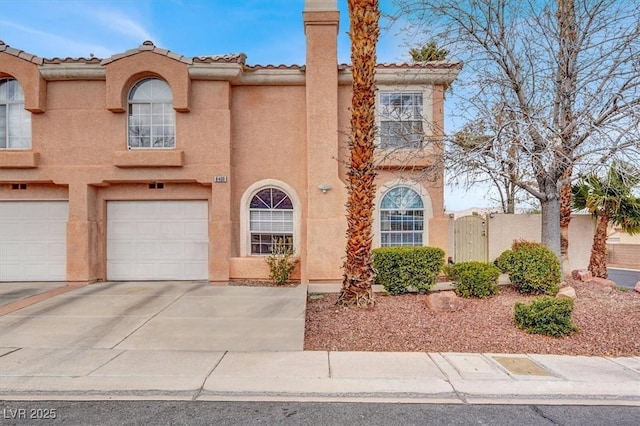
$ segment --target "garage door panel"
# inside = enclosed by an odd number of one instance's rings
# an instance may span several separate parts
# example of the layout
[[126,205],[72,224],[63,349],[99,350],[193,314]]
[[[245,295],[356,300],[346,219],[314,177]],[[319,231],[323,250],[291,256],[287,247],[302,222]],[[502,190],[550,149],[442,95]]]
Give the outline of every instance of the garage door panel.
[[59,259],[66,264],[66,242],[65,241],[61,242],[57,242],[51,243],[47,245],[47,250],[48,248],[47,255],[48,257],[54,259]]
[[204,201],[113,201],[107,203],[107,278],[114,280],[190,280],[208,279],[208,203]]
[[124,242],[111,240],[107,242],[107,251],[110,255],[109,256],[110,260],[116,261],[121,259],[126,260],[131,259],[135,252],[134,243],[128,241]]
[[208,243],[198,242],[194,242],[190,243],[184,243],[184,252],[186,259],[199,260],[208,260]]
[[206,236],[208,231],[208,226],[206,222],[184,221],[184,235],[189,238],[198,238],[202,239],[202,236]]
[[66,281],[66,247],[68,208],[68,201],[4,201],[0,202],[0,262],[0,281]]
[[168,238],[175,239],[180,239],[185,236],[185,227],[183,222],[177,221],[173,221],[169,222],[164,222],[161,224],[160,233],[164,236]]
[[169,279],[175,279],[175,277],[183,277],[184,273],[185,265],[181,263],[173,262],[167,262],[159,265],[158,268],[161,275],[169,277]]
[[176,242],[166,241],[168,242],[158,243],[154,252],[159,258],[164,260],[171,261],[177,258],[184,258],[184,248],[182,243]]

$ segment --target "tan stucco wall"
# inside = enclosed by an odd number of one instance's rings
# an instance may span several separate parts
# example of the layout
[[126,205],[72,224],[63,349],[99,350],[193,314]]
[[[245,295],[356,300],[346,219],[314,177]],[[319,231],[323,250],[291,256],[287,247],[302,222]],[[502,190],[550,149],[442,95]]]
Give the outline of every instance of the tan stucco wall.
[[[496,214],[488,218],[488,261],[493,261],[504,251],[511,248],[513,241],[520,240],[539,242],[541,235],[541,214]],[[591,215],[573,215],[569,227],[569,255],[570,269],[585,269],[588,264],[593,237],[595,230],[595,223]]]

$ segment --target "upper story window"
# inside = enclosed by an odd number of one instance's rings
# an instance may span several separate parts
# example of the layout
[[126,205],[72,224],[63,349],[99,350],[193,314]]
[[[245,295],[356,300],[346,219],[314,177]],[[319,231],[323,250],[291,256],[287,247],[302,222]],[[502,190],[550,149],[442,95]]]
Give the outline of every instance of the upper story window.
[[395,187],[387,192],[382,199],[380,207],[380,235],[381,247],[398,246],[423,246],[424,224],[424,204],[419,194],[411,188],[405,187]]
[[0,149],[31,149],[31,113],[24,108],[24,92],[21,85],[17,80],[10,78],[0,79]]
[[279,189],[270,187],[260,190],[252,197],[249,208],[250,215],[249,224],[251,247],[251,254],[272,254],[274,246],[277,240],[283,241],[287,247],[293,247],[294,221],[294,213],[292,201],[288,195]]
[[424,119],[424,97],[422,92],[400,92],[380,91],[378,100],[379,118],[379,146],[383,149],[419,149],[423,148],[424,133],[423,125]]
[[173,100],[171,88],[165,81],[155,78],[147,78],[136,83],[129,93],[128,104],[128,148],[175,148],[175,112],[173,108]]

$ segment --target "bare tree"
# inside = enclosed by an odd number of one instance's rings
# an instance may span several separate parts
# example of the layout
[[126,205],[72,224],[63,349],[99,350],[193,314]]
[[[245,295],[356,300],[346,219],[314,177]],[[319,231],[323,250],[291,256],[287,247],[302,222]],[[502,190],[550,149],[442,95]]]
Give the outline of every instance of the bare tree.
[[342,290],[337,303],[344,305],[372,306],[374,302],[372,287],[375,276],[371,263],[373,206],[375,195],[375,169],[374,164],[375,130],[375,82],[376,48],[379,32],[379,15],[378,0],[348,0],[350,23],[351,52],[353,84],[351,115],[351,135],[349,141],[350,160],[348,168],[347,233],[346,256]]
[[[465,171],[449,180],[451,184],[461,184],[470,189],[480,183],[489,183],[492,193],[497,191],[499,204],[503,213],[511,214],[515,213],[517,203],[524,203],[529,201],[525,191],[514,183],[520,181],[531,181],[531,173],[524,167],[519,159],[519,141],[518,137],[520,130],[508,109],[503,106],[496,105],[493,109],[492,121],[488,122],[481,118],[466,123],[461,130],[455,133],[449,145],[448,158],[468,158],[470,161],[460,162],[458,171]],[[495,153],[494,146],[505,149],[505,153]],[[469,155],[471,151],[475,154],[480,153],[479,149],[483,149],[481,157],[477,155]],[[511,123],[510,127],[505,122]]]
[[508,138],[490,138],[465,151],[465,156],[444,154],[447,166],[454,175],[468,172],[469,163],[481,164],[486,161],[488,152],[497,166],[515,161],[529,172],[511,177],[506,167],[493,167],[486,171],[497,177],[507,179],[539,200],[542,212],[542,241],[560,257],[561,189],[570,181],[607,166],[614,160],[631,163],[637,168],[640,161],[640,17],[640,0],[563,0],[551,1],[467,0],[396,0],[400,12],[411,24],[414,31],[424,34],[424,40],[434,40],[452,56],[465,61],[465,67],[456,84],[453,114],[465,122],[476,120],[494,121],[494,105],[501,105],[509,119],[501,123],[496,134],[515,132],[516,154]]

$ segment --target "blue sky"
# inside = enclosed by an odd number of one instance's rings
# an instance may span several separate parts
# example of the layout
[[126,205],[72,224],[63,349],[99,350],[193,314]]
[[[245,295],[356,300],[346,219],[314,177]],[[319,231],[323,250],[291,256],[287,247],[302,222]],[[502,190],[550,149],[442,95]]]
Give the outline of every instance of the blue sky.
[[[0,0],[0,40],[13,47],[44,58],[63,57],[88,57],[92,54],[97,57],[104,58],[139,46],[144,40],[152,40],[155,45],[189,57],[233,53],[246,53],[248,64],[305,64],[305,44],[302,16],[305,0]],[[400,62],[408,60],[408,40],[403,39],[401,23],[388,28],[388,22],[383,19],[381,35],[378,45],[378,62]],[[484,191],[474,194],[447,190],[445,197],[447,210],[458,210],[487,204]],[[338,58],[341,63],[350,63],[350,42],[347,34],[348,28],[347,0],[337,0],[341,18],[338,42]],[[392,14],[395,10],[392,0],[379,0],[382,13]]]
[[[302,20],[303,0],[0,0],[0,39],[11,46],[41,57],[88,57],[90,53],[102,58],[137,47],[145,40],[152,40],[156,46],[188,56],[234,53],[246,53],[250,64],[304,64],[304,36]],[[383,31],[379,46],[379,62],[405,61],[408,57],[398,28]],[[348,18],[346,0],[337,0],[341,14],[341,23],[339,39],[339,62],[349,62]],[[393,0],[380,0],[380,9],[385,12],[394,12]]]

